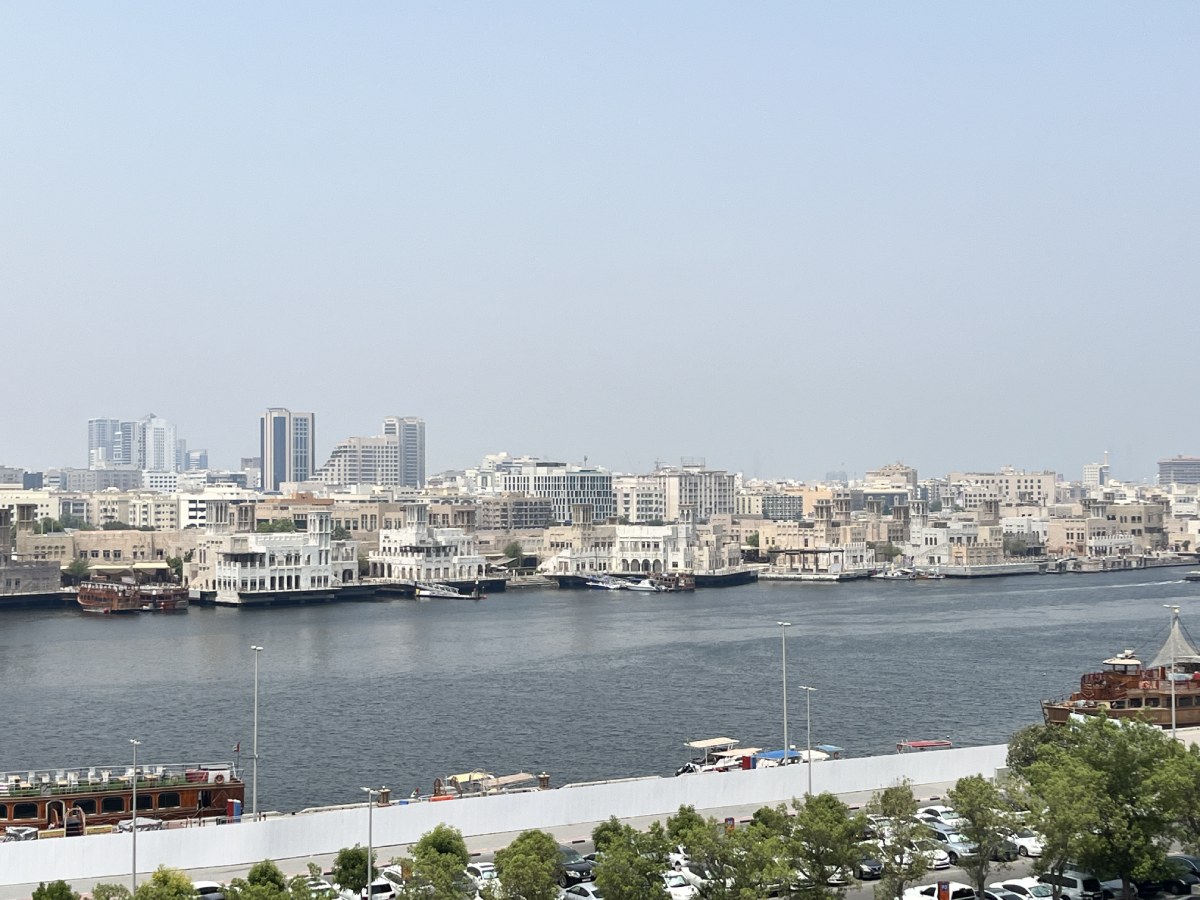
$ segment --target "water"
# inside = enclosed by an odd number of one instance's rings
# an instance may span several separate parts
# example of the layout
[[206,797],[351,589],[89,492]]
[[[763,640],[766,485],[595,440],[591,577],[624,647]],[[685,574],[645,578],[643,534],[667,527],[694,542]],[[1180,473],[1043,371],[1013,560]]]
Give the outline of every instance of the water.
[[[157,763],[229,760],[238,742],[248,772],[252,736],[254,644],[260,644],[259,808],[284,810],[361,800],[360,786],[387,784],[398,795],[431,790],[433,778],[468,770],[550,772],[553,783],[671,772],[686,759],[684,740],[725,735],[759,747],[782,744],[779,620],[788,620],[789,685],[812,684],[812,742],[838,744],[854,755],[890,752],[898,740],[950,737],[958,746],[1002,742],[1018,727],[1040,720],[1039,700],[1071,691],[1081,674],[1126,646],[1152,653],[1165,636],[1170,616],[1160,604],[1178,601],[1186,625],[1197,587],[1170,569],[1096,576],[1045,576],[963,581],[810,585],[775,583],[665,595],[546,590],[500,593],[482,601],[397,601],[259,610],[201,609],[177,616],[89,617],[71,609],[0,613],[0,679],[5,696],[0,734],[0,772],[64,766],[128,765],[131,737],[141,739],[140,761]],[[805,693],[789,691],[790,742],[804,745]]]

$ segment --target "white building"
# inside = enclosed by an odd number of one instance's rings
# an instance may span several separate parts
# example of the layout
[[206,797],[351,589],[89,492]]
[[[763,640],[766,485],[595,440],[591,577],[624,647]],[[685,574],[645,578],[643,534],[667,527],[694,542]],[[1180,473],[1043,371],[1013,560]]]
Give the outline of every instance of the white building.
[[382,422],[382,434],[370,437],[352,436],[338,443],[333,450],[327,462],[313,476],[314,480],[327,484],[340,485],[374,485],[419,488],[425,483],[425,424],[423,419],[412,417],[388,417]]
[[476,536],[459,528],[436,528],[420,523],[401,528],[381,530],[379,534],[379,550],[368,555],[371,576],[382,579],[415,582],[472,582],[485,576],[485,561],[480,552]]
[[740,542],[725,530],[723,525],[699,525],[680,523],[663,525],[581,524],[547,529],[546,546],[553,554],[540,568],[545,572],[556,575],[601,573],[620,574],[673,574],[718,572],[741,566]]
[[658,479],[652,475],[614,475],[612,481],[616,515],[632,524],[654,522],[662,523],[666,521],[666,496]]
[[553,505],[555,522],[570,522],[573,508],[580,505],[591,506],[592,521],[600,522],[614,516],[614,499],[611,473],[601,468],[530,459],[513,460],[496,469],[494,479],[489,479],[498,493],[518,493],[550,499]]
[[686,463],[680,467],[660,467],[652,476],[664,496],[665,512],[665,521],[706,521],[715,516],[734,514],[736,510],[735,495],[735,475],[724,471],[707,469],[702,461]]

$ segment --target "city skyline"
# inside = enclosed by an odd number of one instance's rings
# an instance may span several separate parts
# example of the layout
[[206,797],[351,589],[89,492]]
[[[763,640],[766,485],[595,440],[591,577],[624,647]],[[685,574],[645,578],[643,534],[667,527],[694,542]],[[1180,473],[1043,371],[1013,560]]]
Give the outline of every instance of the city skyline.
[[[0,464],[37,468],[74,462],[81,423],[103,410],[157,410],[222,466],[257,452],[257,418],[268,405],[315,411],[321,422],[316,465],[342,436],[363,434],[392,409],[410,410],[427,420],[429,472],[465,466],[498,449],[638,471],[691,454],[750,476],[812,478],[902,458],[923,470],[1049,468],[1072,475],[1110,450],[1113,478],[1152,479],[1159,458],[1200,453],[1200,421],[1189,414],[1186,351],[1171,340],[1196,324],[1200,263],[1192,249],[1200,176],[1193,162],[1200,124],[1186,111],[1200,106],[1200,7],[1083,4],[805,6],[768,2],[748,10],[712,4],[490,7],[189,7],[8,5],[0,15],[0,71],[17,90],[8,112],[0,286],[11,310],[8,372],[38,374],[37,391],[13,384],[0,422]],[[34,312],[81,327],[83,354],[70,367],[48,365],[50,341]]]

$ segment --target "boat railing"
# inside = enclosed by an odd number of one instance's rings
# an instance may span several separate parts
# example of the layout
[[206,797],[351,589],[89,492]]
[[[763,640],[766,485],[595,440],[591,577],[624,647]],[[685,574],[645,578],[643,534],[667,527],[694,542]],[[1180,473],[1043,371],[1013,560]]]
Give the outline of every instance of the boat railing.
[[[68,768],[45,770],[28,770],[22,773],[0,773],[0,797],[28,797],[125,791],[131,789],[134,773],[133,766],[114,765],[82,768]],[[138,785],[150,788],[211,784],[218,786],[227,783],[240,783],[239,775],[233,763],[148,765],[136,767]],[[209,775],[216,772],[210,783]]]

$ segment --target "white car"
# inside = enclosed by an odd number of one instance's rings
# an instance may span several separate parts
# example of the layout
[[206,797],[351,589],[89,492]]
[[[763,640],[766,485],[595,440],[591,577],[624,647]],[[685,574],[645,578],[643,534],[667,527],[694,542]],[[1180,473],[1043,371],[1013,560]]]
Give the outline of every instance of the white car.
[[933,870],[942,870],[950,867],[951,863],[949,855],[935,840],[921,838],[913,841],[913,848],[924,857],[927,866]]
[[498,874],[493,863],[487,862],[479,862],[468,865],[464,872],[478,890],[482,890],[485,886],[496,882],[498,878]]
[[944,805],[932,805],[921,808],[917,811],[917,816],[937,821],[956,828],[961,826],[964,818],[952,808]]
[[664,888],[672,900],[693,900],[698,894],[697,888],[692,884],[680,873],[676,871],[671,871],[662,874]]
[[225,900],[224,886],[217,882],[213,881],[193,881],[193,887],[198,897],[202,900]]
[[1021,827],[1007,836],[1016,845],[1019,855],[1023,857],[1034,857],[1041,856],[1043,852],[1043,837],[1035,831],[1027,827]]
[[677,870],[686,867],[690,861],[689,856],[684,846],[680,844],[671,849],[668,855],[668,863]]
[[603,900],[603,897],[599,889],[594,882],[585,882],[560,890],[560,900]]
[[[903,892],[903,900],[936,900],[938,893],[937,883],[909,888]],[[950,900],[976,900],[975,890],[969,885],[957,882],[951,881],[948,883],[950,894]]]
[[1032,876],[1023,878],[1015,878],[989,885],[990,888],[1006,890],[1030,900],[1049,900],[1053,895],[1053,889],[1048,885],[1042,883]]

